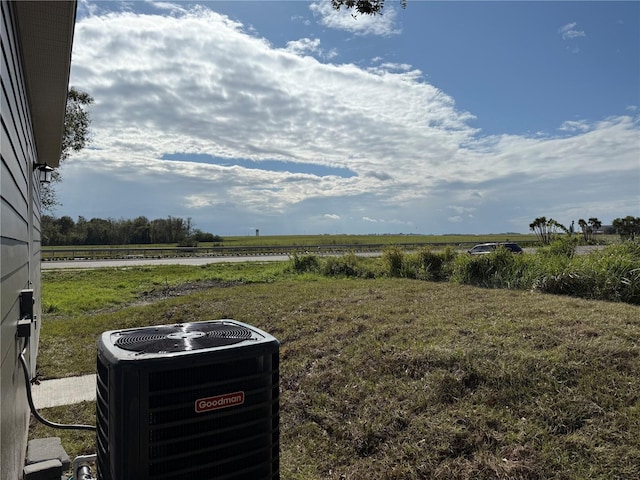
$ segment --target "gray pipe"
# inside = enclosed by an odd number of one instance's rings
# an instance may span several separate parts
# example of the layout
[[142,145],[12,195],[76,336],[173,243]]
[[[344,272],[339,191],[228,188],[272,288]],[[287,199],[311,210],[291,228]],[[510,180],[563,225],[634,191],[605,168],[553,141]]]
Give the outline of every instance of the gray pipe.
[[90,455],[79,456],[74,459],[72,468],[74,480],[96,480],[92,475],[90,464],[91,462],[95,462],[97,456],[95,453]]

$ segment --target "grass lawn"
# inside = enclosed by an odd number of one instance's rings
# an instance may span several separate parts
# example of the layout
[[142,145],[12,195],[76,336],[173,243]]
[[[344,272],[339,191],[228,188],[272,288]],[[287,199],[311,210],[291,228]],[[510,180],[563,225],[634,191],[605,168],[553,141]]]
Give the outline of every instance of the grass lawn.
[[[159,274],[160,282],[136,286],[133,271],[94,271],[105,288],[120,282],[123,300],[120,304],[99,301],[78,310],[71,299],[44,316],[38,365],[40,376],[46,378],[95,372],[96,337],[104,330],[228,317],[257,326],[281,340],[281,477],[285,479],[640,479],[640,307],[625,304],[593,301],[527,292],[490,289],[403,279],[330,279],[307,275],[295,277],[277,274],[275,265],[216,267],[216,272],[184,266],[184,278]],[[70,455],[96,452],[91,433],[55,431],[39,425],[32,430],[32,437],[61,436]],[[43,411],[51,420],[95,423],[92,403]],[[55,284],[65,275],[44,276],[45,303],[59,305]],[[91,273],[83,273],[78,287],[92,285]],[[64,290],[68,292],[73,280],[67,277]]]

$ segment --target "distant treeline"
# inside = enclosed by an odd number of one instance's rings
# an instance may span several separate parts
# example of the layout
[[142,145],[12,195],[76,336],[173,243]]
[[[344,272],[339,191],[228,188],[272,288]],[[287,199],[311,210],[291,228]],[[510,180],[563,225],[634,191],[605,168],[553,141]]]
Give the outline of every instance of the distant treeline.
[[56,217],[44,215],[41,222],[42,230],[42,244],[46,246],[69,245],[119,245],[142,244],[165,244],[194,245],[198,242],[222,242],[222,237],[194,229],[190,218],[184,219],[170,216],[164,219],[150,220],[143,216],[132,219],[108,219],[94,218],[87,220],[81,215],[76,222],[69,216]]

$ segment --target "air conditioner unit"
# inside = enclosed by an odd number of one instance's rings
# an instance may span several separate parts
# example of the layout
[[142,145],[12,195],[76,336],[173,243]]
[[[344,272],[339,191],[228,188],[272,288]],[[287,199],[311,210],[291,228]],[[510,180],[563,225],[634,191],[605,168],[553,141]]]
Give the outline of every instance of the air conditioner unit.
[[279,478],[279,342],[272,336],[247,324],[231,320],[215,320],[105,332],[98,339],[97,370],[97,475],[99,480],[251,480]]

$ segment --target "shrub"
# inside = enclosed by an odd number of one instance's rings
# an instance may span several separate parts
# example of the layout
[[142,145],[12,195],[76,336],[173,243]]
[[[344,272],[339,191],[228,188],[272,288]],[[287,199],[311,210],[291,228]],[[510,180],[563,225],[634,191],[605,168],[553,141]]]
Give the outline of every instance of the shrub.
[[219,243],[223,241],[223,238],[218,235],[215,235],[211,233],[203,232],[199,230],[196,230],[193,235],[193,238],[198,242],[206,242]]
[[392,277],[400,277],[402,273],[403,269],[404,257],[405,255],[401,248],[395,246],[391,246],[384,249],[383,252],[382,259],[384,268],[388,275]]
[[534,282],[533,289],[547,293],[574,296],[584,298],[592,298],[594,290],[592,282],[593,278],[574,271],[569,271],[556,274],[551,274],[543,275]]
[[323,275],[334,277],[349,277],[370,278],[374,278],[379,275],[373,269],[368,266],[366,259],[357,257],[353,252],[351,252],[340,257],[327,257],[321,266],[320,270]]
[[[177,245],[178,247],[187,248],[194,248],[198,246],[198,242],[192,237],[186,237],[178,242]],[[182,250],[185,251],[193,252],[195,250]]]
[[417,254],[422,273],[421,278],[432,281],[438,281],[442,280],[442,268],[445,261],[444,256],[434,253],[427,249],[422,249]]
[[317,256],[313,255],[299,255],[295,252],[290,258],[290,270],[296,273],[302,273],[309,272],[313,273],[318,272],[320,268],[320,264]]
[[636,268],[629,271],[625,276],[621,276],[620,281],[620,301],[635,304],[640,304],[640,268]]
[[449,247],[442,252],[435,253],[426,247],[414,253],[406,253],[397,246],[386,248],[383,252],[383,270],[387,276],[417,279],[429,281],[440,281],[447,280],[451,270],[450,265],[457,254],[453,248]]
[[487,287],[491,286],[490,280],[494,273],[493,257],[494,253],[485,255],[469,256],[460,256],[455,264],[452,275],[452,279],[458,283]]
[[567,237],[556,238],[550,245],[538,248],[538,254],[542,255],[561,256],[559,257],[573,258],[579,240],[578,237]]
[[499,248],[492,253],[483,255],[466,255],[458,256],[452,261],[450,277],[454,282],[490,288],[526,288],[531,283],[527,273],[530,267],[528,256],[522,255],[515,255],[505,248]]
[[407,256],[405,264],[407,264],[404,270],[413,274],[410,278],[415,278],[430,281],[441,281],[447,279],[445,265],[447,264],[449,252],[435,253],[428,249],[424,248],[414,254]]
[[423,280],[429,281],[434,279],[430,277],[430,274],[423,264],[418,253],[406,254],[403,260],[399,277]]
[[600,251],[574,258],[570,261],[562,263],[560,267],[553,271],[547,266],[545,273],[538,278],[533,287],[543,292],[587,298],[640,304],[640,246],[629,242],[629,244],[612,245]]

